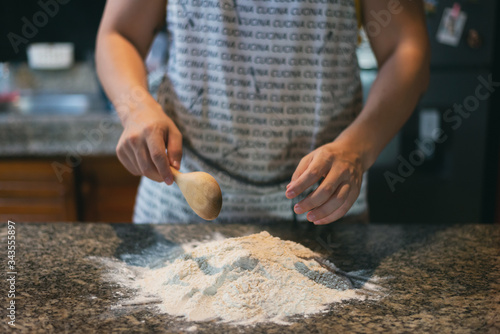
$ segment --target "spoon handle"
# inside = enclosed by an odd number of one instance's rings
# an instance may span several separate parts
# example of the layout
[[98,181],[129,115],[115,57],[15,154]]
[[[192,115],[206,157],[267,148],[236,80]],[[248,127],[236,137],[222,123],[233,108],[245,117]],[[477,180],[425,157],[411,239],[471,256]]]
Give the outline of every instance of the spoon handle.
[[178,177],[179,177],[184,173],[179,172],[178,170],[171,166],[170,165],[170,169],[173,175],[173,178],[176,183],[178,179]]

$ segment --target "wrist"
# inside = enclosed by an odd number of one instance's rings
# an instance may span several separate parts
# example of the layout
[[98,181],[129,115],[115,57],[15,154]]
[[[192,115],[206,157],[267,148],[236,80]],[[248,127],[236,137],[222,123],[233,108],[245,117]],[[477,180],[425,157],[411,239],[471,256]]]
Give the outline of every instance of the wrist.
[[131,124],[137,124],[139,120],[143,118],[145,113],[157,112],[164,114],[162,108],[156,100],[148,93],[142,95],[138,94],[134,97],[129,98],[114,104],[117,113],[120,119],[123,126],[125,127]]
[[372,166],[376,159],[377,155],[375,152],[372,141],[362,135],[353,133],[349,131],[344,131],[334,140],[333,144],[338,145],[342,147],[343,151],[347,152],[355,159],[356,159],[363,172],[365,172]]

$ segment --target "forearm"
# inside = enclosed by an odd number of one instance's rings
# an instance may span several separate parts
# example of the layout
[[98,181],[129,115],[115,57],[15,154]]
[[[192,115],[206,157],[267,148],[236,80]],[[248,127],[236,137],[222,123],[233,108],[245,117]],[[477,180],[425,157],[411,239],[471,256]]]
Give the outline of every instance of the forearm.
[[179,169],[182,155],[182,136],[173,122],[165,113],[161,107],[148,92],[147,77],[144,61],[156,33],[165,21],[166,0],[150,0],[146,1],[128,0],[107,0],[97,39],[96,57],[97,71],[102,84],[108,96],[115,106],[124,127],[116,148],[117,155],[122,164],[134,175],[142,175],[158,182],[164,182],[170,185],[174,182],[170,166]]
[[420,97],[427,87],[429,72],[429,58],[427,49],[414,45],[406,45],[402,43],[383,64],[371,89],[365,105],[362,111],[355,121],[338,136],[336,142],[345,144],[349,149],[358,153],[364,170],[368,169],[375,161],[377,157],[383,149],[396,134],[407,120],[413,111]]
[[100,32],[97,42],[96,57],[97,73],[104,89],[107,95],[116,107],[119,116],[123,122],[129,117],[131,112],[141,108],[132,108],[131,104],[140,105],[152,98],[148,91],[147,80],[147,74],[142,57],[132,43],[116,32]]

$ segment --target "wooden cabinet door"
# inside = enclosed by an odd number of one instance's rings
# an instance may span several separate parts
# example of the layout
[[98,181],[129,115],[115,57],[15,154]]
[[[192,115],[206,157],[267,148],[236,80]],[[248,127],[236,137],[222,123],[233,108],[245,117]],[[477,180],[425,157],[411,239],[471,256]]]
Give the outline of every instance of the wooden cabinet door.
[[82,214],[83,221],[94,222],[131,222],[137,189],[140,181],[140,177],[134,176],[124,168],[116,157],[87,157],[82,160],[81,169]]
[[4,160],[0,162],[0,221],[12,220],[18,222],[45,222],[76,221],[77,219],[74,173],[64,173],[60,179],[52,167],[53,159],[16,159],[14,160]]

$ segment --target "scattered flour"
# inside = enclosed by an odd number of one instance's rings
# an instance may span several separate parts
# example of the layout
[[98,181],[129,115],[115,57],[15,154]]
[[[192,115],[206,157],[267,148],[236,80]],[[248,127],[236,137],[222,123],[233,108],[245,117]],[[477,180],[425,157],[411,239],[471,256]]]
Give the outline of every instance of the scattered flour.
[[350,299],[361,299],[372,298],[374,294],[360,294],[357,289],[353,289],[350,281],[345,277],[335,274],[321,266],[312,258],[321,256],[300,244],[273,237],[267,231],[249,236],[212,241],[198,245],[186,245],[188,250],[174,261],[166,263],[164,267],[156,269],[131,267],[123,264],[118,269],[116,261],[112,277],[114,281],[137,290],[137,297],[121,304],[126,305],[140,305],[152,300],[161,312],[176,316],[181,316],[192,321],[204,321],[216,319],[224,322],[247,325],[262,322],[288,323],[287,316],[308,315],[328,310],[328,304]]

